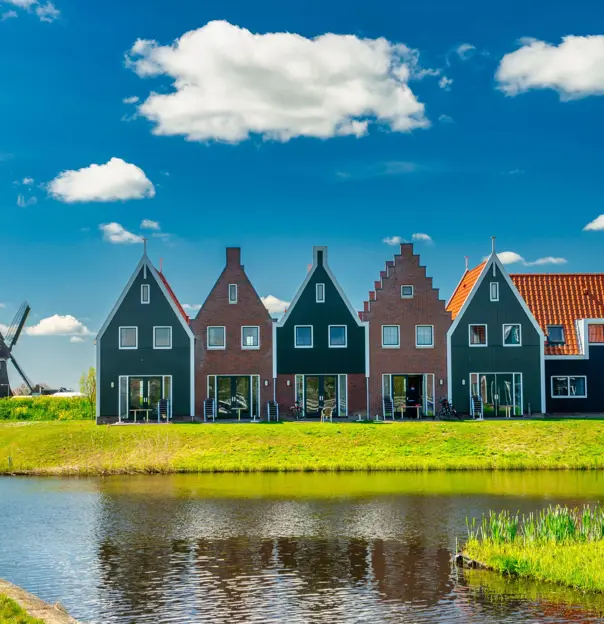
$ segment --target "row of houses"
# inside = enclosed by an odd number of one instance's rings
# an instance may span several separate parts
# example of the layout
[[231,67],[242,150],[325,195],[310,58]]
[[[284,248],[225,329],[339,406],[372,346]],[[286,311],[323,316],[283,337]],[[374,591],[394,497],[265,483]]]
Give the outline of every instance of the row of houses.
[[263,419],[278,406],[282,416],[297,404],[310,419],[328,407],[339,417],[431,417],[438,411],[440,398],[449,396],[459,413],[475,415],[478,409],[486,416],[520,416],[539,413],[604,413],[604,394],[597,389],[604,375],[604,274],[508,274],[495,252],[476,268],[467,267],[448,303],[441,299],[412,245],[402,243],[399,253],[386,263],[360,312],[354,309],[329,266],[326,246],[313,248],[313,262],[288,309],[278,321],[271,317],[244,270],[240,248],[227,248],[226,265],[196,317],[188,318],[165,277],[145,253],[97,336],[97,416],[100,421],[170,418],[175,420],[213,418]]

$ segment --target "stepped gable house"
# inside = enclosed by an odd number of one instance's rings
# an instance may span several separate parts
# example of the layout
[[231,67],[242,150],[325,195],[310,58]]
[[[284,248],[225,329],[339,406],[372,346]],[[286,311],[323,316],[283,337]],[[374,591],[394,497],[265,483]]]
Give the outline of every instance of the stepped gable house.
[[547,413],[604,413],[604,395],[600,389],[604,376],[604,273],[592,274],[513,274],[511,278],[534,315],[545,335],[545,384]]
[[484,416],[516,416],[545,412],[544,363],[543,357],[544,335],[538,323],[496,254],[493,241],[493,251],[489,258],[472,270],[466,270],[447,305],[447,309],[452,315],[453,323],[447,334],[449,396],[459,413],[476,413],[481,404]]
[[241,262],[241,248],[230,247],[226,249],[226,265],[191,326],[197,339],[195,355],[196,389],[196,414],[212,415],[203,411],[206,399],[212,400],[213,415],[218,418],[250,419],[264,416],[263,407],[273,396],[273,320],[250,281]]
[[[194,414],[194,337],[189,325],[189,320],[162,272],[155,269],[145,251],[143,256],[96,338],[97,360],[97,420],[150,421],[191,418]],[[160,401],[163,409],[160,420]]]
[[367,414],[367,378],[369,374],[368,334],[366,325],[352,306],[328,265],[327,247],[313,247],[313,265],[284,316],[276,325],[276,336],[274,366],[274,375],[277,379],[276,400],[280,404],[282,413],[286,413],[296,400],[302,405],[308,417],[319,417],[324,406],[332,408],[335,416],[344,417],[350,415]]
[[426,276],[426,268],[420,264],[420,257],[414,253],[413,244],[401,244],[399,253],[389,260],[365,303],[361,318],[369,324],[370,364],[371,377],[369,381],[370,409],[371,416],[379,415],[388,418],[433,416],[438,407],[438,399],[447,395],[447,332],[451,325],[451,314],[445,310],[445,302],[439,298],[439,291],[433,287],[432,278]]

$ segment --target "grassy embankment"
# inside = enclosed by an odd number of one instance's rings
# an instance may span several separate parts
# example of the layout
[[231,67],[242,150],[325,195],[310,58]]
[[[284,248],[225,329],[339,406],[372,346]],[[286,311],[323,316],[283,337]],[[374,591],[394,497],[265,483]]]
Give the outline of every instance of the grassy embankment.
[[604,508],[569,509],[565,507],[550,508],[536,514],[520,517],[506,511],[483,518],[479,527],[474,521],[469,526],[469,539],[464,549],[464,555],[501,574],[560,584],[584,591],[604,592]]
[[604,469],[604,421],[498,421],[497,422],[362,424],[287,423],[254,425],[183,425],[97,426],[92,422],[0,423],[0,474],[114,474],[137,473],[292,471],[542,469]]
[[43,620],[31,617],[14,601],[0,593],[0,622],[3,624],[44,624]]

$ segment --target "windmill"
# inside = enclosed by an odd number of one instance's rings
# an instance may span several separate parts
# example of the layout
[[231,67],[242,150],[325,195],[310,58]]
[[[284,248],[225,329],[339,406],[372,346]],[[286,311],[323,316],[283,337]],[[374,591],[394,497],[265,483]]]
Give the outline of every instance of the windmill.
[[0,398],[4,398],[12,396],[8,374],[8,362],[11,361],[13,365],[29,389],[33,392],[33,386],[13,356],[12,351],[16,344],[21,334],[26,322],[31,309],[27,302],[24,302],[19,309],[7,331],[4,337],[0,331]]

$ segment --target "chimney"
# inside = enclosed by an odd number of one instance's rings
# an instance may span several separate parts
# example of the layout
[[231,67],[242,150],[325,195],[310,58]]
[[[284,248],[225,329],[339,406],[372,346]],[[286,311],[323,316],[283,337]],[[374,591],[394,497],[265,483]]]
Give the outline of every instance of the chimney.
[[465,271],[467,272],[469,269],[469,257],[467,256],[465,256]]
[[227,266],[241,266],[241,248],[237,247],[226,247],[226,260]]

